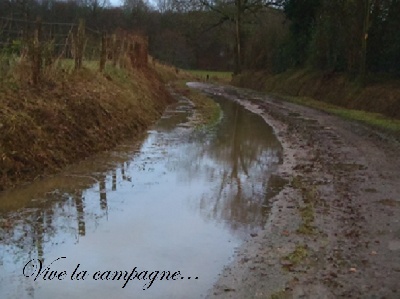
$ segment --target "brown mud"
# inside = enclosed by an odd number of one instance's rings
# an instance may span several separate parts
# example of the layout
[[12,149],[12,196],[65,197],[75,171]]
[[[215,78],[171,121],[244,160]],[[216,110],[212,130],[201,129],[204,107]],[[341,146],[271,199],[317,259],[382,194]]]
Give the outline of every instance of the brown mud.
[[235,100],[251,111],[260,115],[272,126],[284,149],[284,161],[276,175],[288,182],[280,192],[271,199],[271,212],[266,225],[260,232],[251,234],[243,246],[238,249],[233,263],[226,268],[209,294],[208,298],[400,298],[400,292],[400,175],[399,144],[384,138],[371,130],[357,123],[346,121],[326,113],[275,99],[267,95],[247,90],[196,83],[189,85],[212,95]]

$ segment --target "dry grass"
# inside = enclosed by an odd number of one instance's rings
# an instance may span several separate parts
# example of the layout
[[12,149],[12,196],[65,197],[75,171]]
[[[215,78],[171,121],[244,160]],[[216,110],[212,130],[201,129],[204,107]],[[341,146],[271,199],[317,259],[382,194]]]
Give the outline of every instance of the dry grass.
[[35,87],[18,77],[20,70],[15,69],[13,75],[0,82],[0,190],[31,180],[40,175],[54,172],[68,164],[78,161],[94,153],[112,148],[124,138],[131,138],[140,133],[160,116],[166,105],[172,100],[156,74],[150,70],[136,70],[132,73],[119,69],[107,67],[103,75],[89,68],[71,73],[60,67],[52,70],[51,77],[46,76],[41,84]]

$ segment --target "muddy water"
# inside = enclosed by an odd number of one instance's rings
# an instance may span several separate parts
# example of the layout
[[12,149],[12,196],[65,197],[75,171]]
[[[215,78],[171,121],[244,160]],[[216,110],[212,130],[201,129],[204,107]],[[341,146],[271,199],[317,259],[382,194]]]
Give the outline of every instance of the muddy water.
[[103,153],[70,168],[58,175],[0,195],[0,298],[200,298],[204,296],[243,239],[263,226],[268,216],[267,200],[270,175],[280,161],[281,148],[272,131],[261,119],[231,101],[219,101],[223,112],[220,124],[205,131],[192,128],[188,122],[191,115],[191,104],[184,99],[168,109],[161,120],[137,143],[127,143],[111,152]]

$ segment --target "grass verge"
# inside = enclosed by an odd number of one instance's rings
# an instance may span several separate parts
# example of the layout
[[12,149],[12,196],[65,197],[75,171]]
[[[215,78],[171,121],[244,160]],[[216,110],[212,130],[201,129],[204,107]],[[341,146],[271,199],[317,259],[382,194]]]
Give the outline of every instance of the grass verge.
[[197,128],[209,128],[215,125],[220,120],[221,111],[219,106],[214,100],[199,92],[186,86],[186,80],[179,80],[172,84],[175,91],[191,100],[195,106],[196,112],[196,124]]
[[[154,63],[152,66],[154,70],[160,77],[167,84],[177,93],[188,98],[195,105],[196,113],[196,123],[198,128],[209,128],[216,124],[219,121],[221,113],[219,106],[215,101],[203,94],[193,89],[189,88],[186,84],[186,82],[200,80],[199,77],[209,72],[205,71],[190,71],[180,70],[168,65],[158,63]],[[220,72],[210,72],[215,75],[217,75],[228,78],[228,73]]]
[[391,133],[400,137],[400,120],[398,119],[390,118],[379,113],[376,113],[352,109],[348,109],[335,105],[315,100],[310,98],[304,97],[299,97],[276,95],[275,96],[290,102],[302,105],[330,113],[341,117],[348,120],[357,121],[372,127]]
[[228,84],[232,79],[232,73],[230,72],[217,71],[197,70],[187,70],[188,73],[198,80],[203,81],[209,81],[219,83]]
[[242,74],[234,77],[232,83],[235,85],[264,91],[276,96],[281,99],[302,105],[328,112],[346,119],[360,122],[389,134],[400,140],[400,79],[390,78],[381,79],[376,76],[369,78],[369,82],[365,87],[361,87],[358,83],[342,73],[316,71],[311,69],[293,69],[276,75],[272,75],[267,72],[245,72]]

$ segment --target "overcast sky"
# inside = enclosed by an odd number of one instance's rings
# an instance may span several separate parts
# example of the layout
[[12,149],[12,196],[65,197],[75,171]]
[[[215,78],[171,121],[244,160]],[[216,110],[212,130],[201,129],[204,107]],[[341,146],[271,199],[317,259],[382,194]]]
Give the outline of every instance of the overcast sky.
[[110,0],[111,5],[114,6],[120,6],[122,2],[122,0]]

